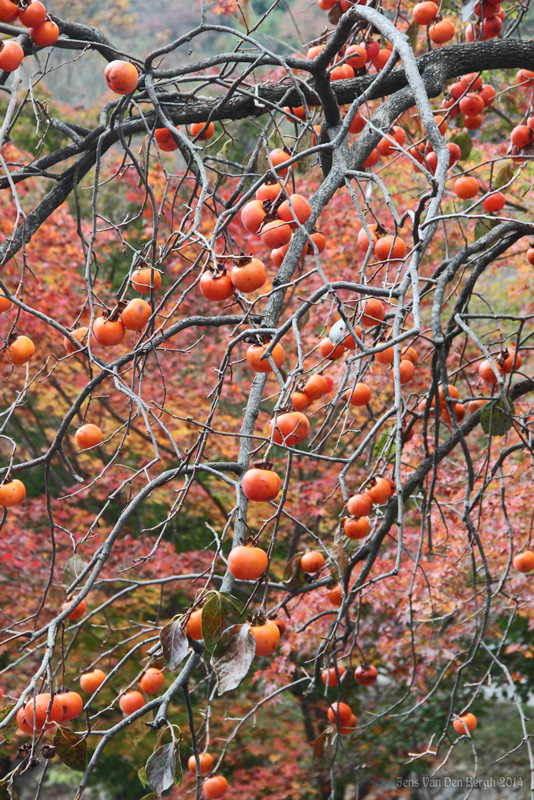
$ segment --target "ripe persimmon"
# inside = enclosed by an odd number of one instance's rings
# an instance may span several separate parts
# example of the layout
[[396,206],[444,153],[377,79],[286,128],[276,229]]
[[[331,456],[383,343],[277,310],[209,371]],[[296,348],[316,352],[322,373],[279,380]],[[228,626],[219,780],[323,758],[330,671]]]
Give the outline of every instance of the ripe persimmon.
[[27,703],[24,708],[24,716],[29,726],[38,730],[42,730],[46,722],[60,722],[63,717],[63,706],[57,694],[52,699],[50,693],[41,693]]
[[145,327],[152,313],[150,305],[144,300],[140,298],[134,298],[128,302],[126,306],[122,311],[120,317],[122,323],[127,330],[139,331]]
[[135,270],[132,275],[131,282],[134,289],[141,294],[149,294],[151,290],[157,290],[160,288],[162,280],[162,276],[160,272],[149,267],[143,267]]
[[350,397],[350,404],[357,407],[366,406],[370,401],[372,394],[370,387],[364,383],[357,383],[354,388]]
[[105,347],[112,347],[117,345],[123,341],[126,329],[120,320],[110,320],[103,316],[96,318],[93,324],[93,333],[94,337],[99,344]]
[[47,13],[46,6],[38,0],[32,0],[24,9],[20,8],[18,12],[18,16],[23,25],[30,28],[41,26],[46,21]]
[[0,43],[0,69],[10,72],[15,71],[19,67],[23,60],[24,56],[24,51],[20,44],[13,40],[7,40]]
[[304,387],[304,392],[310,400],[320,399],[327,391],[327,383],[324,377],[316,374],[310,377],[307,381]]
[[215,131],[215,127],[213,122],[205,123],[205,122],[198,123],[191,123],[191,134],[192,138],[197,138],[201,141],[206,141],[213,137]]
[[165,127],[156,128],[154,132],[154,137],[160,150],[164,152],[172,152],[178,149],[178,145],[171,131]]
[[521,573],[526,573],[531,572],[534,568],[534,552],[529,550],[525,550],[514,557],[513,561],[513,565],[516,570]]
[[69,721],[77,717],[82,713],[83,707],[83,700],[79,693],[72,691],[58,693],[57,696],[62,705],[63,712],[61,722]]
[[258,547],[250,545],[238,545],[231,550],[228,559],[228,568],[231,574],[236,578],[240,580],[256,580],[264,574],[268,565],[268,557],[266,552]]
[[368,686],[374,684],[377,678],[378,673],[376,667],[372,665],[360,665],[355,671],[354,675],[355,679],[358,684]]
[[281,184],[277,182],[266,182],[257,189],[255,195],[257,201],[263,202],[265,201],[272,202],[278,198],[282,190]]
[[496,95],[496,91],[492,85],[488,84],[484,84],[480,90],[479,94],[484,101],[486,107],[490,106],[493,102]]
[[453,22],[450,18],[444,18],[438,22],[431,25],[428,30],[429,37],[434,43],[441,44],[451,40],[457,31]]
[[394,359],[394,350],[393,345],[384,350],[380,351],[375,354],[375,360],[379,363],[383,365],[388,365],[393,363]]
[[[199,768],[200,774],[204,776],[209,773],[212,769],[214,761],[213,757],[207,752],[203,753],[199,753],[198,759],[199,761]],[[188,760],[188,768],[191,773],[196,774],[197,770],[197,766],[195,756],[192,754]]]
[[185,626],[185,631],[190,638],[199,641],[203,639],[202,628],[201,624],[202,620],[202,609],[197,609],[191,613],[189,618]]
[[484,101],[478,94],[472,92],[464,95],[460,101],[460,112],[468,116],[474,116],[478,115],[483,111],[485,106]]
[[[381,156],[387,156],[399,151],[398,149],[389,139],[384,137],[377,145],[377,150]],[[406,135],[404,129],[398,126],[394,126],[389,135],[400,147],[405,143]]]
[[460,718],[453,719],[453,726],[455,730],[458,734],[467,734],[467,732],[472,733],[475,729],[477,725],[477,720],[476,716],[472,713],[468,713],[459,717]]
[[334,382],[330,375],[323,375],[327,388],[326,389],[326,393],[328,394],[333,391],[334,387]]
[[24,335],[20,335],[13,340],[5,350],[5,359],[16,367],[28,362],[35,352],[35,346],[32,340],[28,337]]
[[[80,347],[76,348],[67,337],[64,337],[63,342],[65,349],[68,354],[72,354],[80,351],[87,346],[89,340],[87,327],[81,327],[71,331],[71,336],[80,343]],[[95,344],[96,342],[95,338],[91,335],[90,340],[91,349]]]
[[457,196],[461,199],[473,199],[479,192],[480,187],[478,181],[473,176],[463,176],[455,180],[454,186],[454,190]]
[[399,367],[399,375],[400,383],[403,385],[409,382],[413,379],[415,372],[415,366],[411,361],[407,360],[401,360]]
[[502,365],[504,372],[508,374],[515,370],[519,369],[522,364],[522,357],[520,353],[516,351],[515,347],[510,346],[509,354],[503,360]]
[[[274,167],[279,167],[287,161],[290,160],[291,156],[280,148],[274,148],[268,155],[268,163]],[[280,169],[276,169],[276,173],[278,176],[285,177],[287,174],[289,168],[282,168]]]
[[486,400],[480,399],[478,400],[473,400],[468,403],[467,409],[470,414],[474,413],[484,406],[487,402]]
[[384,69],[392,54],[390,50],[386,48],[380,48],[378,54],[373,58],[372,62],[378,71]]
[[354,44],[347,47],[345,52],[346,62],[354,69],[360,69],[367,63],[367,52],[364,46],[360,44],[361,45]]
[[382,477],[376,477],[373,485],[367,489],[367,493],[371,499],[372,503],[383,505],[388,501],[392,494],[391,486],[388,480]]
[[105,673],[99,668],[96,668],[91,671],[84,673],[80,676],[80,685],[83,691],[93,694],[102,684],[106,677]]
[[350,497],[347,503],[347,508],[350,514],[356,518],[368,516],[372,511],[373,501],[368,493],[359,493],[361,494],[356,494]]
[[343,735],[346,734],[350,734],[355,731],[357,722],[356,717],[353,713],[348,723],[344,725],[339,725],[338,732]]
[[26,496],[26,489],[24,483],[18,479],[13,479],[0,485],[0,507],[9,508],[18,505],[23,502]]
[[255,653],[258,657],[272,654],[277,648],[280,640],[280,628],[271,620],[267,620],[265,623],[251,626],[250,632],[256,641],[256,649]]
[[199,282],[199,287],[202,294],[206,299],[216,302],[222,302],[233,296],[235,288],[230,276],[228,273],[224,272],[220,274],[215,274],[209,271],[205,271],[202,275]]
[[2,294],[0,292],[0,313],[6,312],[10,310],[13,305],[12,301],[11,301],[6,297]]
[[337,686],[340,679],[341,681],[346,670],[342,665],[338,665],[336,674],[336,668],[333,667],[322,671],[321,676],[323,683],[328,687],[333,686]]
[[289,199],[282,202],[277,210],[277,215],[280,220],[296,225],[297,221],[301,224],[305,223],[311,215],[311,208],[306,198],[299,194],[295,193],[290,195]]
[[76,431],[75,438],[76,444],[79,450],[86,450],[97,446],[101,444],[103,440],[103,435],[101,430],[96,424],[89,423],[82,426]]
[[534,132],[532,128],[527,125],[517,125],[511,132],[510,137],[512,144],[521,149],[522,148],[530,146],[532,144],[534,136]]
[[53,21],[47,20],[42,24],[30,29],[30,36],[35,44],[41,47],[46,47],[54,45],[59,36],[59,28]]
[[367,168],[371,167],[375,165],[379,162],[380,158],[380,154],[378,150],[374,148],[363,162],[362,165],[363,168]]
[[284,444],[291,447],[304,441],[310,433],[310,423],[305,414],[295,411],[276,416],[276,426],[273,419],[269,424],[269,435],[273,434],[273,441],[278,445]]
[[349,705],[343,702],[335,702],[328,708],[327,715],[330,722],[335,725],[345,725],[349,723],[353,712]]
[[[465,418],[466,409],[464,405],[460,403],[453,403],[453,414],[457,422],[459,423]],[[440,410],[440,418],[448,424],[452,424],[452,420],[448,409],[445,404]]]
[[162,671],[153,667],[149,667],[142,676],[139,682],[140,689],[147,694],[157,694],[163,685],[164,683],[164,675]]
[[378,226],[375,224],[368,224],[367,226],[369,233],[363,228],[359,231],[357,238],[357,243],[360,249],[366,253],[370,246],[373,245],[373,250],[378,238],[376,231]]
[[291,393],[291,400],[293,407],[296,411],[303,411],[308,408],[311,404],[311,400],[307,394],[303,392],[295,391]]
[[315,45],[308,49],[306,56],[308,60],[312,60],[318,56],[322,51],[324,49],[324,45]]
[[334,345],[328,337],[324,337],[321,341],[319,345],[319,350],[323,358],[328,358],[331,360],[336,360],[344,356],[345,349],[344,344],[340,344]]
[[478,372],[483,381],[489,384],[494,384],[498,383],[498,378],[494,370],[494,366],[497,373],[502,374],[503,370],[501,366],[495,362],[491,362],[487,359],[484,359],[480,364],[478,368]]
[[331,588],[327,592],[327,597],[329,601],[333,606],[338,607],[342,606],[342,588],[340,584],[338,584]]
[[303,555],[301,559],[301,566],[304,572],[308,574],[314,574],[324,567],[325,563],[326,563],[323,554],[318,551],[309,551]]
[[[82,599],[74,608],[68,615],[67,618],[74,621],[81,619],[87,611],[87,604],[85,599]],[[73,596],[70,600],[66,601],[62,604],[62,611],[66,610],[76,599],[77,596]]]
[[262,242],[270,249],[277,249],[290,242],[292,235],[291,226],[282,220],[273,220],[263,224],[260,235]]
[[534,86],[534,72],[526,69],[522,69],[518,71],[516,78],[516,83],[520,85],[529,86]]
[[267,277],[264,263],[260,260],[256,258],[250,258],[247,262],[236,264],[230,273],[230,278],[232,283],[235,288],[244,293],[249,293],[261,288],[265,284]]
[[370,522],[368,516],[364,516],[357,518],[351,518],[349,517],[345,518],[343,525],[345,534],[349,539],[356,540],[366,538],[370,531]]
[[129,715],[140,709],[146,704],[142,693],[136,690],[129,691],[122,695],[119,702],[120,708],[125,715]]
[[249,500],[268,502],[274,500],[279,493],[281,486],[281,478],[271,469],[259,468],[255,467],[250,469],[244,474],[242,482],[242,488],[245,495]]
[[402,351],[400,357],[402,361],[409,361],[415,366],[417,366],[419,358],[418,353],[413,347],[409,346]]
[[485,210],[490,213],[494,213],[500,211],[504,206],[506,201],[504,196],[502,192],[498,191],[489,195],[483,200],[482,204]]
[[383,321],[385,317],[385,312],[386,310],[382,302],[376,298],[370,298],[365,301],[362,317],[362,324],[364,328],[371,328]]
[[[246,358],[249,365],[255,372],[265,373],[273,371],[268,358],[262,358],[266,351],[268,345],[257,345],[253,344],[246,350]],[[276,343],[270,354],[270,355],[278,369],[282,364],[285,357],[285,353],[281,343]]]
[[412,16],[413,20],[416,24],[428,26],[435,20],[438,14],[438,5],[430,0],[426,0],[423,2],[418,3],[413,7]]
[[105,79],[108,86],[113,92],[122,95],[126,95],[131,93],[137,88],[138,80],[138,73],[137,69],[132,63],[121,60],[114,60],[107,64],[105,71]]
[[206,800],[217,800],[223,797],[227,790],[228,786],[228,781],[222,775],[216,775],[204,781],[203,790]]
[[19,7],[14,3],[9,0],[0,0],[0,22],[12,22],[16,19],[18,15]]
[[240,217],[243,225],[250,233],[257,234],[267,214],[264,208],[262,200],[252,200],[243,206]]
[[271,251],[271,259],[275,267],[279,268],[280,267],[287,252],[289,248],[289,243],[280,248],[277,248]]
[[33,725],[29,725],[26,719],[23,706],[17,711],[16,718],[16,722],[20,731],[26,734],[31,735],[33,734]]

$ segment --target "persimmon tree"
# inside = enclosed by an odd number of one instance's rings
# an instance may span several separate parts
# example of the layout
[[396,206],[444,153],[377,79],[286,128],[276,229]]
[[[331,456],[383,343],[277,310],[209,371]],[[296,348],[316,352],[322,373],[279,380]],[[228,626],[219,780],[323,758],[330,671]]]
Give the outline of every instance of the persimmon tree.
[[[249,796],[331,797],[348,784],[363,799],[377,775],[444,767],[457,744],[470,740],[476,772],[477,715],[490,682],[507,688],[520,726],[509,753],[522,746],[533,777],[534,765],[524,706],[529,680],[530,585],[532,380],[528,371],[532,321],[531,175],[534,44],[520,37],[527,6],[417,4],[353,4],[345,0],[319,0],[315,39],[297,52],[271,33],[276,3],[254,16],[247,4],[200,4],[198,27],[144,55],[76,20],[51,16],[38,0],[17,4],[0,2],[2,89],[0,335],[3,349],[0,490],[2,543],[2,737],[10,765],[0,783],[0,796],[13,797],[19,779],[46,760],[36,795],[54,758],[81,772],[74,798],[95,780],[108,751],[128,753],[134,730],[143,744],[131,757],[148,796]],[[104,100],[94,115],[66,108],[45,89],[54,71],[74,69],[96,52]],[[274,750],[293,752],[292,762],[265,769]],[[267,734],[254,744],[255,721]]]

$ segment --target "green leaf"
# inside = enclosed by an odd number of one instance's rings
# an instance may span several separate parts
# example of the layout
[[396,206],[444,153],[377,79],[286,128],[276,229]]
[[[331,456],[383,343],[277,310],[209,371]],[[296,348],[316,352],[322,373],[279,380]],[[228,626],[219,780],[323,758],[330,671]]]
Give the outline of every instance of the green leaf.
[[176,766],[177,758],[177,743],[172,742],[157,749],[149,758],[145,766],[146,772],[147,785],[158,795],[166,791],[174,785],[175,781]]
[[381,434],[376,443],[374,449],[374,454],[375,458],[383,457],[390,460],[395,454],[396,448],[395,443],[394,432],[392,429]]
[[416,45],[420,28],[416,23],[412,22],[407,29],[405,33],[408,39],[410,45],[414,50]]
[[511,181],[514,175],[515,170],[512,162],[510,162],[500,169],[495,178],[493,184],[494,188],[498,189],[507,184]]
[[[4,738],[7,743],[11,742],[17,730],[18,724],[17,726],[16,715],[14,715],[12,719],[7,723],[5,727],[0,727],[0,735]],[[0,724],[15,706],[16,705],[12,703],[0,711]]]
[[58,756],[65,765],[71,769],[77,771],[85,771],[87,763],[87,740],[85,736],[74,733],[73,731],[58,724],[54,740],[54,745]]
[[135,746],[147,735],[150,729],[148,728],[143,719],[139,718],[132,723],[128,727],[128,736]]
[[512,401],[507,400],[511,410],[511,414],[506,410],[503,400],[500,398],[493,402],[485,404],[481,412],[480,419],[481,427],[486,434],[494,436],[501,436],[507,433],[512,426],[515,410]]
[[468,133],[464,132],[451,139],[453,142],[457,144],[460,149],[461,153],[461,159],[466,159],[470,154],[473,146],[473,142],[471,137]]
[[234,625],[223,632],[216,645],[210,662],[217,677],[217,685],[218,693],[222,694],[237,688],[248,672],[254,658],[256,647],[256,642],[250,631],[250,623]]
[[146,768],[143,766],[139,768],[138,773],[137,773],[140,781],[143,787],[143,789],[145,789],[147,785],[147,777]]
[[143,797],[141,800],[158,800],[158,796],[156,793],[152,792]]
[[171,670],[175,670],[187,655],[189,647],[187,636],[180,623],[177,619],[173,619],[163,628],[160,634],[160,641],[166,666]]
[[474,239],[475,241],[481,238],[492,230],[495,226],[499,224],[499,221],[495,219],[478,219],[475,225],[474,232]]
[[213,652],[217,641],[225,629],[229,627],[230,625],[241,621],[242,608],[238,600],[228,593],[215,592],[211,592],[206,603],[203,605],[201,620],[203,640],[206,648],[209,652]]

